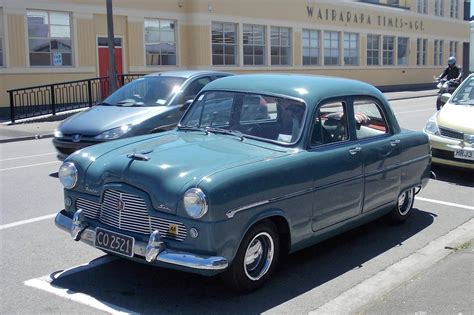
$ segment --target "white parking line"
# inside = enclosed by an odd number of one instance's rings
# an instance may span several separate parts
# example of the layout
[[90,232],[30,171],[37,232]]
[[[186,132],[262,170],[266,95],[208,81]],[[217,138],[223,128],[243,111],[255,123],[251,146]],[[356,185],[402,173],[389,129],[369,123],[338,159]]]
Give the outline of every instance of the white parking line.
[[417,200],[434,203],[450,206],[454,207],[461,208],[469,210],[474,210],[474,207],[472,206],[463,205],[459,204],[453,203],[437,200],[420,197],[416,197],[416,201]]
[[36,155],[23,156],[11,158],[1,159],[0,162],[13,160],[22,159],[30,158],[35,157],[50,155],[57,154],[54,152],[49,152],[51,153],[35,154]]
[[34,218],[30,219],[23,220],[7,224],[1,225],[0,226],[0,230],[8,229],[14,227],[22,225],[45,220],[52,218],[56,216],[56,213],[53,214],[51,214]]
[[60,287],[52,284],[54,280],[93,268],[95,268],[101,265],[108,263],[117,259],[117,258],[110,256],[103,256],[89,263],[70,268],[60,273],[47,275],[42,277],[31,279],[24,282],[24,285],[48,292],[55,295],[66,299],[75,302],[112,314],[137,314],[137,313],[110,303],[105,302],[83,293],[73,291],[67,288]]
[[60,163],[60,161],[53,161],[49,162],[46,162],[42,163],[32,164],[21,166],[14,167],[8,168],[0,169],[0,171],[5,171],[17,169],[31,167],[43,165],[58,163]]

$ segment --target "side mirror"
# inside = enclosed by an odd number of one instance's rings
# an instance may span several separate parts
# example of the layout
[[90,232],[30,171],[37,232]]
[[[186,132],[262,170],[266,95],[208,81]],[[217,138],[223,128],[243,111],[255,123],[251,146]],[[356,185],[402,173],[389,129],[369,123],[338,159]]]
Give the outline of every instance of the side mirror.
[[185,101],[181,107],[180,106],[180,111],[186,111],[191,104],[192,104],[193,100],[194,99],[190,99],[186,101]]
[[440,101],[444,104],[447,102],[452,95],[449,93],[445,93],[441,95]]

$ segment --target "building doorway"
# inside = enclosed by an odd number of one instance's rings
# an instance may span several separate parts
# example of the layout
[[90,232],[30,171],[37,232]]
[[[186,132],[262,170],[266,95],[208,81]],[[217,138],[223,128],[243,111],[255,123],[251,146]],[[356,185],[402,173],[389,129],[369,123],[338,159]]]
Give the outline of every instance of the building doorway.
[[[98,57],[98,74],[101,78],[109,75],[108,70],[109,57],[108,50],[107,37],[97,37]],[[122,44],[122,38],[118,37],[115,37],[114,42],[115,49],[116,69],[117,75],[122,74],[123,72]]]

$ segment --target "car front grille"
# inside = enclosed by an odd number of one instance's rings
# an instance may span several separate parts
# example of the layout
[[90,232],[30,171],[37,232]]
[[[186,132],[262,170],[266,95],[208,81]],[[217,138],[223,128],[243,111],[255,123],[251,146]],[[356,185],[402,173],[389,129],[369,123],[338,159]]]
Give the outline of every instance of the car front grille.
[[450,129],[440,127],[439,130],[440,130],[440,134],[445,137],[462,140],[464,139],[464,135],[462,132],[458,132]]
[[140,197],[135,195],[114,190],[107,189],[104,193],[102,204],[82,198],[76,199],[75,205],[77,210],[82,209],[86,217],[98,220],[107,225],[126,231],[144,234],[150,234],[157,229],[162,236],[180,241],[183,241],[186,237],[187,232],[183,223],[176,221],[156,217],[148,215],[148,210],[145,201]]

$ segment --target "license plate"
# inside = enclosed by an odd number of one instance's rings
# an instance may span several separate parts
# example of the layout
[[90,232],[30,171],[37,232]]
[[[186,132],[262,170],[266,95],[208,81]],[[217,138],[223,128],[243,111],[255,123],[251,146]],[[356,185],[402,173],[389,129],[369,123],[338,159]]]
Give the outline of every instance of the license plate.
[[96,228],[96,235],[94,245],[98,248],[106,250],[111,252],[129,257],[133,257],[134,251],[134,238],[129,236],[117,233],[100,228]]
[[456,149],[454,153],[454,157],[461,159],[474,160],[474,151],[462,149]]

